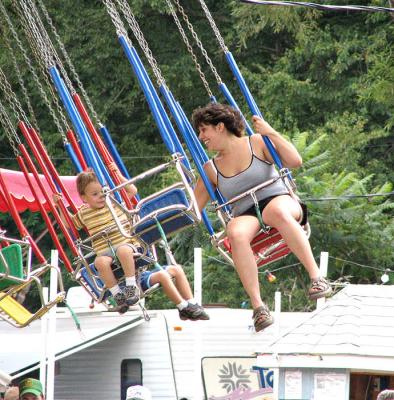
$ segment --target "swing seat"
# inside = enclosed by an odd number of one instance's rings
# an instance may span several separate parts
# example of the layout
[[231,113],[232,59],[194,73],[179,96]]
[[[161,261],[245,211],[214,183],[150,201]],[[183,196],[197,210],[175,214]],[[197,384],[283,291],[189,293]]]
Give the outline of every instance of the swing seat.
[[140,209],[138,214],[142,220],[140,223],[137,222],[134,227],[135,232],[146,244],[151,245],[161,240],[162,236],[155,219],[158,220],[166,236],[168,236],[191,225],[195,224],[195,219],[190,209],[190,204],[184,191],[178,188],[164,192],[156,197],[145,202],[141,200],[138,205]]
[[[112,296],[109,290],[105,287],[104,283],[101,279],[98,272],[93,263],[89,264],[90,271],[84,266],[80,269],[79,273],[76,278],[80,283],[88,292],[94,300],[100,303],[108,299]],[[125,276],[121,267],[114,263],[113,262],[112,267],[115,277],[118,281],[121,288],[124,286],[124,281],[121,279]],[[135,261],[135,265],[136,271],[146,268],[150,264],[155,261],[153,259],[151,260],[145,259],[139,256]],[[141,294],[141,298],[143,297]]]
[[33,315],[24,307],[13,298],[5,293],[0,291],[0,313],[3,317],[3,319],[8,319],[13,320],[14,323],[20,326],[26,326]]
[[[61,291],[57,293],[56,297],[54,300],[44,303],[42,295],[42,287],[38,276],[32,275],[31,279],[17,286],[14,286],[6,292],[0,290],[0,318],[1,318],[15,327],[22,328],[28,325],[35,320],[40,318],[52,308],[56,304],[63,301],[65,297],[65,293],[63,287],[59,270],[58,272],[58,279],[60,282],[60,287]],[[41,304],[39,308],[32,312],[27,309],[14,298],[13,295],[17,294],[33,282],[36,283],[40,296]],[[53,267],[50,266],[44,266],[37,275]]]
[[23,262],[22,249],[19,244],[14,243],[1,249],[1,254],[4,256],[5,264],[2,257],[0,257],[0,290],[4,290],[10,286],[15,285],[21,282],[24,278],[23,273]]
[[[267,265],[273,262],[281,259],[288,255],[291,251],[286,244],[279,233],[275,228],[271,228],[271,230],[267,233],[261,232],[252,240],[251,245],[256,261],[258,267],[262,267]],[[227,253],[231,253],[231,245],[227,237],[223,239],[222,244],[225,249]]]

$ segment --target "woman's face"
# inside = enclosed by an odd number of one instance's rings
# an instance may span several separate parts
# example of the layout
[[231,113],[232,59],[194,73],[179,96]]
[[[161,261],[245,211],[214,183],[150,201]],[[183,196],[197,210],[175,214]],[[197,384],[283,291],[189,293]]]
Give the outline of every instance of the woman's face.
[[215,150],[219,150],[218,146],[220,142],[221,137],[220,133],[223,129],[224,125],[221,122],[217,125],[205,124],[201,124],[198,129],[199,136],[199,140],[204,144],[208,151]]

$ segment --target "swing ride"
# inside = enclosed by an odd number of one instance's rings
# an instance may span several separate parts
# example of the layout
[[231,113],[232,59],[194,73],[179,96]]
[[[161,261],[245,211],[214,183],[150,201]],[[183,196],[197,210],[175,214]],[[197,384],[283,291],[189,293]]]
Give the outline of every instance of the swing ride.
[[[81,202],[76,192],[74,178],[60,177],[43,142],[22,76],[15,58],[13,60],[29,113],[28,117],[5,74],[0,69],[0,87],[2,94],[0,105],[0,122],[22,172],[0,171],[0,210],[11,214],[21,236],[21,240],[7,237],[5,230],[0,232],[0,316],[16,326],[23,327],[42,315],[56,303],[63,301],[65,296],[60,271],[58,275],[60,291],[55,302],[45,303],[42,296],[42,276],[52,268],[24,226],[19,213],[25,209],[35,212],[39,211],[68,274],[83,287],[95,302],[101,303],[109,310],[116,310],[111,294],[100,278],[93,264],[94,255],[92,241],[99,236],[105,239],[111,249],[110,230],[119,230],[124,237],[138,243],[134,250],[138,274],[144,269],[160,265],[155,246],[163,246],[168,263],[176,263],[167,239],[173,235],[203,221],[215,248],[229,263],[233,264],[230,242],[226,236],[226,226],[232,218],[231,204],[246,196],[251,196],[258,210],[255,192],[275,182],[267,181],[231,199],[225,199],[218,190],[214,190],[204,170],[208,157],[180,104],[168,88],[159,66],[129,5],[126,0],[103,0],[103,4],[114,26],[118,40],[143,93],[171,160],[133,177],[128,172],[106,126],[99,119],[42,0],[12,2],[35,61],[31,60],[18,35],[4,5],[0,3],[0,11],[4,22],[3,39],[12,54],[11,38],[21,55],[53,119],[76,173],[92,168],[103,188],[106,204],[113,216],[114,224],[109,229],[92,236],[87,232],[80,234],[75,228],[66,209],[76,212]],[[211,102],[217,102],[183,28],[179,14],[190,33],[215,79],[219,90],[229,104],[239,110],[237,103],[219,74],[196,32],[179,0],[165,0],[183,41],[194,63]],[[258,267],[263,267],[288,255],[290,250],[276,229],[265,226],[260,218],[261,230],[251,243]],[[252,115],[262,115],[205,2],[198,0]],[[215,232],[205,210],[200,213],[193,191],[195,179],[191,163],[176,131],[181,135],[195,167],[202,179],[222,227],[219,232]],[[138,184],[169,170],[174,171],[178,178],[177,182],[144,198],[137,196],[130,201],[124,188],[129,184]],[[299,201],[290,171],[284,167],[269,138],[262,136],[280,176],[293,197]],[[27,289],[33,282],[38,287],[41,303],[38,312],[28,312],[18,301],[18,292]],[[130,30],[133,34],[154,74],[156,86],[152,81],[128,34]],[[59,206],[66,217],[67,226],[63,221],[52,200],[53,194],[61,194]],[[113,161],[128,181],[123,183],[109,166]],[[132,228],[126,230],[118,216],[117,209],[126,217]],[[124,279],[119,263],[115,262],[114,271],[120,282]],[[63,247],[53,223],[59,226],[67,246]],[[309,225],[305,217],[301,224],[306,236],[310,235]],[[247,135],[254,134],[245,117]],[[39,262],[37,267],[32,267],[32,253]],[[140,303],[145,319],[150,318]],[[56,40],[55,46],[47,30]]]

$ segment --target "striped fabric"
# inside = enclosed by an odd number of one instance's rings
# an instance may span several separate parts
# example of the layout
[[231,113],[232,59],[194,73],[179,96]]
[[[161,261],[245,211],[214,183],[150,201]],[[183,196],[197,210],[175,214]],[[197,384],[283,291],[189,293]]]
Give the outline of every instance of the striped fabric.
[[[118,229],[108,206],[98,209],[94,209],[85,203],[72,218],[75,226],[78,230],[85,228],[88,230],[90,237],[98,233],[111,228],[115,228],[113,231],[102,237],[99,236],[92,241],[92,247],[97,255],[109,250],[109,240],[113,247],[117,246],[124,243],[133,243],[133,241],[124,237]],[[130,224],[127,217],[121,209],[121,208],[115,205],[115,209],[118,219],[122,224],[128,233],[130,229]]]

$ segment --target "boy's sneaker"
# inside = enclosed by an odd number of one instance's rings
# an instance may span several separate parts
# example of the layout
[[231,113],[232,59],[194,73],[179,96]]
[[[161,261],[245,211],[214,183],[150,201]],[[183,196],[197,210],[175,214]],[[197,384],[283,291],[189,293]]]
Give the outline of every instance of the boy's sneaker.
[[194,304],[188,303],[188,306],[181,310],[179,310],[179,316],[181,320],[190,320],[194,321],[199,320],[209,320],[210,318],[208,314],[205,311],[203,307],[197,304]]
[[321,277],[316,280],[312,280],[310,288],[308,292],[309,299],[313,300],[324,297],[328,297],[332,293],[332,289],[330,283],[323,277]]
[[125,286],[122,292],[125,297],[127,305],[130,306],[131,306],[137,303],[140,299],[140,291],[138,287],[133,285],[134,286]]
[[116,311],[120,312],[119,313],[119,314],[123,314],[128,311],[128,306],[127,304],[125,295],[121,292],[120,292],[113,296],[113,298],[116,303]]

